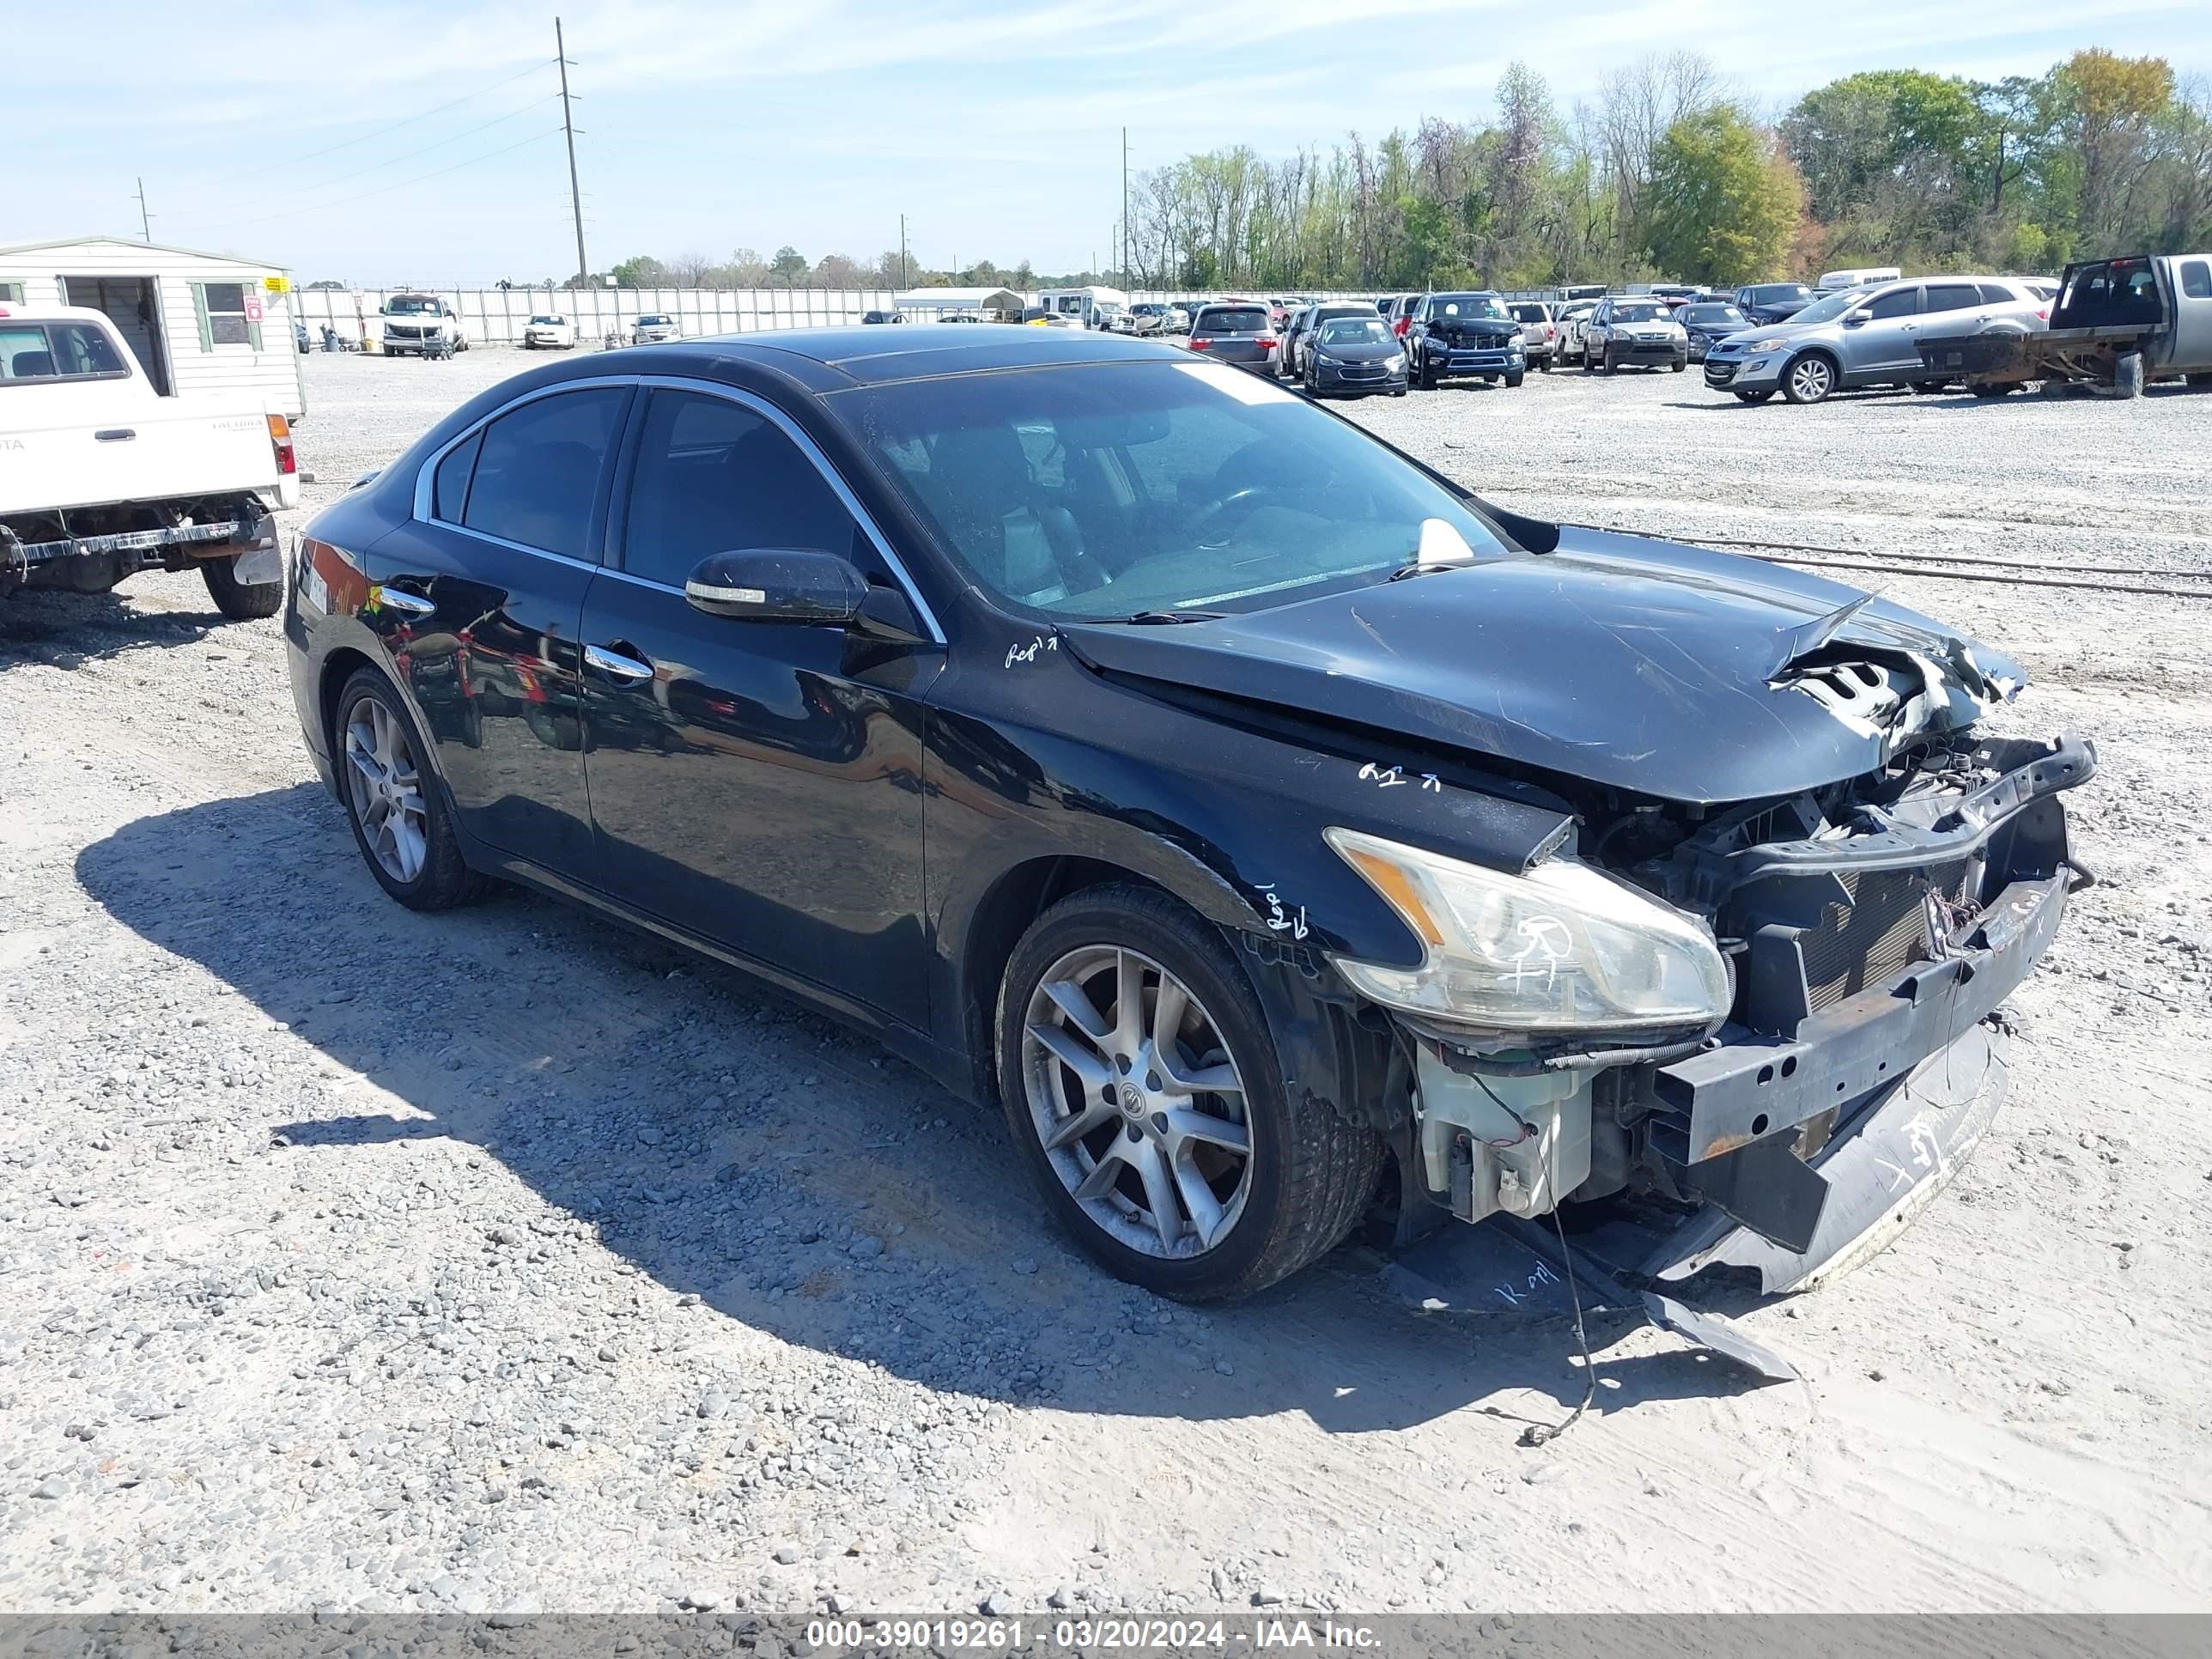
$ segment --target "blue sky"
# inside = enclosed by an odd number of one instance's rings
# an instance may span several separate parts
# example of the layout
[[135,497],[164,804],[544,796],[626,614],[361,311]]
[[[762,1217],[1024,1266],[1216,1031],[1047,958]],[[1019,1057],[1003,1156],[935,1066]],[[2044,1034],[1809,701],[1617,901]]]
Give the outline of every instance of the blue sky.
[[588,253],[595,270],[635,252],[727,254],[734,246],[871,256],[896,244],[902,211],[916,260],[934,266],[988,256],[1055,271],[1108,259],[1120,188],[1120,127],[1129,126],[1131,171],[1240,140],[1268,154],[1487,111],[1498,74],[1516,56],[1546,76],[1563,110],[1630,58],[1686,44],[1705,51],[1754,107],[1779,108],[1808,88],[1853,70],[1907,66],[1985,77],[2037,71],[2084,45],[2166,55],[2182,73],[2212,72],[2212,6],[2204,0],[2072,0],[2064,8],[1929,6],[1924,0],[1865,0],[1843,9],[1762,6],[1777,27],[1744,29],[1745,7],[1686,0],[1601,0],[1573,9],[1403,0],[1125,1],[881,4],[878,0],[552,0],[544,8],[485,0],[251,8],[220,28],[208,9],[159,0],[109,0],[95,47],[66,8],[26,9],[8,27],[10,62],[97,66],[98,73],[11,76],[0,187],[0,242],[138,227],[134,180],[143,175],[156,240],[228,250],[358,283],[534,280],[574,269],[550,6],[562,4],[575,93]]

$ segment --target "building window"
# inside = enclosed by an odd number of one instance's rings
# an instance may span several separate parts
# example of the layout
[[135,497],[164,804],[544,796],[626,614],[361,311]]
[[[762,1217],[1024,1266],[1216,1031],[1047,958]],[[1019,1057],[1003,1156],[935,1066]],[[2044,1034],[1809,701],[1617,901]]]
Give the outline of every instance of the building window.
[[241,283],[207,283],[192,284],[203,350],[227,345],[242,345],[259,349],[259,321],[248,314],[248,287]]
[[0,303],[24,304],[24,284],[20,282],[0,281]]

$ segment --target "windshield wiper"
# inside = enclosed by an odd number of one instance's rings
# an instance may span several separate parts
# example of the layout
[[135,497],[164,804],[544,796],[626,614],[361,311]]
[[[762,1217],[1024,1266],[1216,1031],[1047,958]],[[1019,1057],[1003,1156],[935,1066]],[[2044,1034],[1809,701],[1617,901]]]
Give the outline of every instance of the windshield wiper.
[[1428,561],[1415,559],[1394,571],[1383,579],[1386,584],[1433,573],[1468,568],[1472,561],[1456,560],[1449,562]]
[[1227,613],[1209,611],[1177,609],[1145,611],[1127,617],[1098,618],[1103,623],[1139,625],[1162,625],[1202,622],[1219,619]]

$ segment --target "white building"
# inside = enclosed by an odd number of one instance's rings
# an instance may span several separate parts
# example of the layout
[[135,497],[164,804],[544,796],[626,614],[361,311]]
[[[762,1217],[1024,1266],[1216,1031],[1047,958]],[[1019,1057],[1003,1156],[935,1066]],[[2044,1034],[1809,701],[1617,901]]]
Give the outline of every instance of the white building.
[[972,317],[994,320],[1019,321],[1024,309],[1023,296],[1011,290],[996,287],[937,287],[910,289],[894,295],[892,303],[902,313],[908,313],[915,320],[934,321],[947,318]]
[[111,237],[88,237],[0,246],[0,306],[65,304],[94,307],[107,314],[132,349],[157,392],[300,418],[305,411],[304,385],[293,335],[289,275],[283,268],[203,252]]

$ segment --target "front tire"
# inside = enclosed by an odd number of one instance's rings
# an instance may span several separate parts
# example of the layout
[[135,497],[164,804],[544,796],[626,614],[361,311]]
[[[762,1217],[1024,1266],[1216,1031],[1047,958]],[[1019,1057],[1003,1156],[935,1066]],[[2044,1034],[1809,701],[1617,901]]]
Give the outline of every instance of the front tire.
[[1525,372],[1509,373],[1504,376],[1504,385],[1508,388],[1519,388],[1524,384]]
[[1738,391],[1733,393],[1739,400],[1747,404],[1762,404],[1769,401],[1775,394],[1771,389],[1765,390]]
[[1784,372],[1782,388],[1786,399],[1795,404],[1814,404],[1824,401],[1835,390],[1836,373],[1832,364],[1825,356],[1810,353],[1791,363]]
[[429,750],[391,682],[372,668],[356,672],[341,690],[332,726],[332,757],[358,848],[373,876],[389,896],[414,910],[434,911],[464,904],[480,896],[487,884],[461,857],[444,790],[426,760]]
[[259,584],[240,582],[235,573],[237,555],[204,562],[201,568],[206,586],[219,612],[228,620],[240,621],[265,618],[275,615],[281,607],[283,595],[283,580]]
[[1613,348],[1609,345],[1605,349],[1603,367],[1607,374],[1618,374],[1620,367],[1619,360]]
[[1304,1267],[1344,1237],[1372,1194],[1382,1150],[1372,1131],[1349,1122],[1311,1089],[1287,1090],[1258,999],[1218,932],[1174,900],[1151,889],[1117,884],[1073,894],[1042,915],[1017,945],[1000,988],[996,1030],[997,1078],[1010,1129],[1054,1215],[1083,1248],[1115,1275],[1160,1294],[1200,1302],[1249,1295]]

